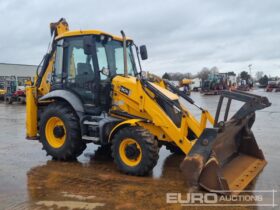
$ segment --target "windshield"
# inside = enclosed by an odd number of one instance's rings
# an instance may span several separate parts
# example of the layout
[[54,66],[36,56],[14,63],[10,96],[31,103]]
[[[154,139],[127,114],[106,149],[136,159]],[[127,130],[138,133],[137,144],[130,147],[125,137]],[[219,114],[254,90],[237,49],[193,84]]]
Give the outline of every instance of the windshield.
[[[100,69],[104,68],[108,68],[110,71],[111,76],[115,75],[123,75],[124,73],[124,64],[123,43],[119,41],[113,40],[105,43],[101,41],[97,41],[96,44],[98,60],[99,67]],[[128,74],[132,76],[134,76],[137,71],[136,67],[133,53],[131,45],[131,43],[127,45],[127,58]]]
[[[63,52],[65,61],[65,70],[68,76],[68,80],[75,80],[76,76],[80,75],[87,74],[88,78],[95,77],[98,73],[101,80],[106,80],[116,75],[124,75],[124,69],[123,42],[114,40],[108,41],[103,41],[98,37],[94,39],[95,43],[96,55],[96,59],[97,65],[93,59],[95,56],[85,54],[84,49],[84,43],[82,37],[72,37],[65,39],[67,46]],[[133,43],[131,41],[127,45],[127,51],[128,75],[135,76],[137,72],[132,47]],[[61,75],[62,71],[62,60],[60,63],[58,57],[62,58],[62,51],[57,51],[57,60],[56,64],[55,71],[57,75]],[[109,70],[109,75],[105,75],[101,73],[104,68]]]

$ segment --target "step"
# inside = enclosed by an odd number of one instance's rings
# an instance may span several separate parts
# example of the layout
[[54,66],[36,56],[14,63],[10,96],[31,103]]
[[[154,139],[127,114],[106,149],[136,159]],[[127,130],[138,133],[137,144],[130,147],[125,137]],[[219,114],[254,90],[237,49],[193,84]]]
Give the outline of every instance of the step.
[[93,137],[85,135],[83,135],[82,138],[83,140],[87,140],[92,141],[96,143],[99,142],[99,137]]
[[97,125],[95,126],[99,125],[99,123],[95,121],[87,121],[87,120],[83,122],[83,124],[88,125]]

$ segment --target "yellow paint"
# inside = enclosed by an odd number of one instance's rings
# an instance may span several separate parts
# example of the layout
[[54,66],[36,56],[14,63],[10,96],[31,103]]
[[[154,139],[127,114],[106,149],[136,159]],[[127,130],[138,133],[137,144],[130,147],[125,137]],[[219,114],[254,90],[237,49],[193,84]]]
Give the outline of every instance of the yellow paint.
[[212,125],[216,124],[215,123],[215,120],[213,116],[206,110],[205,110],[204,114],[205,114],[207,119],[211,124]]
[[[56,117],[51,117],[47,122],[45,128],[45,132],[46,138],[50,146],[57,149],[63,146],[66,140],[66,131],[64,123],[60,118]],[[64,135],[60,138],[55,136],[54,133],[54,129],[59,126],[62,126],[64,130]]]
[[177,100],[180,98],[175,94],[160,86],[153,83],[150,84],[153,86],[158,90],[168,97],[169,99],[173,100]]
[[32,86],[32,81],[30,80],[26,80],[25,82],[25,86]]
[[69,31],[69,27],[67,22],[65,21],[60,21],[56,23],[51,23],[50,25],[51,29],[53,24],[54,24],[57,32],[57,35],[59,35],[63,34],[68,31]]
[[[113,35],[109,33],[104,32],[100,30],[74,30],[72,31],[67,31],[56,37],[56,40],[67,37],[79,36],[92,35],[104,35],[111,36],[114,40],[123,41],[123,38],[120,36]],[[131,41],[132,39],[127,37],[126,40],[130,40]]]
[[[142,151],[141,147],[136,140],[135,140],[131,138],[125,138],[127,139],[123,139],[119,147],[119,153],[120,157],[123,162],[124,163],[128,166],[133,167],[137,166],[141,161],[142,159]],[[139,154],[135,159],[127,157],[126,152],[127,147],[134,144],[135,144],[140,153]]]
[[192,80],[188,79],[184,79],[181,81],[181,85],[187,85],[192,83]]
[[[131,77],[116,76],[112,82],[114,88],[113,101],[113,110],[121,110],[135,116],[146,119],[150,122],[149,123],[142,121],[144,120],[130,121],[145,128],[151,132],[155,136],[160,140],[167,141],[173,141],[186,155],[190,150],[196,141],[191,141],[187,138],[188,128],[189,128],[194,132],[196,136],[200,136],[205,128],[208,120],[213,124],[213,117],[206,111],[202,112],[201,122],[197,121],[193,115],[183,106],[181,124],[178,128],[157,103],[152,96],[150,97],[143,89],[141,83],[135,77]],[[178,100],[178,96],[161,87],[156,84],[152,85],[168,97],[173,100]],[[120,90],[121,85],[130,90],[129,95],[124,94]],[[130,123],[124,120],[123,124],[128,124]],[[110,138],[112,138],[112,131]],[[121,125],[117,125],[118,128]]]
[[55,52],[53,56],[50,60],[45,73],[43,76],[40,86],[38,89],[39,93],[37,94],[41,95],[41,96],[46,94],[49,93],[50,89],[50,82],[52,73],[54,66],[53,68],[55,57]]
[[143,121],[142,119],[133,119],[129,120],[126,120],[116,125],[112,130],[109,135],[109,139],[108,137],[109,141],[110,141],[112,137],[120,127],[127,125],[130,126],[134,126],[138,124],[136,123]]
[[37,137],[37,108],[36,93],[36,89],[35,87],[27,86],[26,89],[26,137],[31,139]]
[[160,126],[156,126],[152,123],[149,123],[142,121],[138,122],[137,121],[137,125],[138,125],[148,130],[149,130],[150,133],[154,135],[156,139],[164,141],[173,141],[170,139],[165,137],[165,133]]
[[0,89],[0,95],[5,95],[7,91],[4,89]]

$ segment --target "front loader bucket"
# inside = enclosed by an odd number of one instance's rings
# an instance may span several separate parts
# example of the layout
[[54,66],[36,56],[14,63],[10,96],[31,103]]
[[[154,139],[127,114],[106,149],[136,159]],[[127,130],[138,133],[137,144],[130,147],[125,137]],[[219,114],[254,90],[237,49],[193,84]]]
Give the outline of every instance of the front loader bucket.
[[[215,192],[223,194],[238,194],[251,182],[266,165],[266,161],[262,152],[259,148],[251,129],[255,119],[255,111],[262,109],[271,105],[267,98],[251,94],[238,91],[223,91],[221,94],[214,122],[218,122],[220,113],[224,98],[228,98],[225,112],[224,121],[218,123],[212,128],[207,128],[198,139],[188,155],[181,164],[181,168],[186,178],[189,185],[198,185],[211,192]],[[227,121],[231,100],[236,100],[245,102],[244,104],[229,121]]]

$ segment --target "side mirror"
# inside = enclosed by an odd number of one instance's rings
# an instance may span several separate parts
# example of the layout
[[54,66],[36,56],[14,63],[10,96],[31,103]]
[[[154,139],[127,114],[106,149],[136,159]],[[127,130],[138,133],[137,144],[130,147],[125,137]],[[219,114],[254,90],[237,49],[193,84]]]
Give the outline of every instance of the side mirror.
[[110,70],[107,68],[103,67],[100,72],[104,75],[107,76],[111,75],[110,74]]
[[146,46],[145,45],[141,45],[143,46],[140,46],[140,51],[141,59],[144,60],[148,59],[148,55]]
[[93,40],[91,36],[86,36],[84,37],[83,38],[83,44],[84,50],[84,54],[89,55],[93,54],[92,53],[93,45]]

